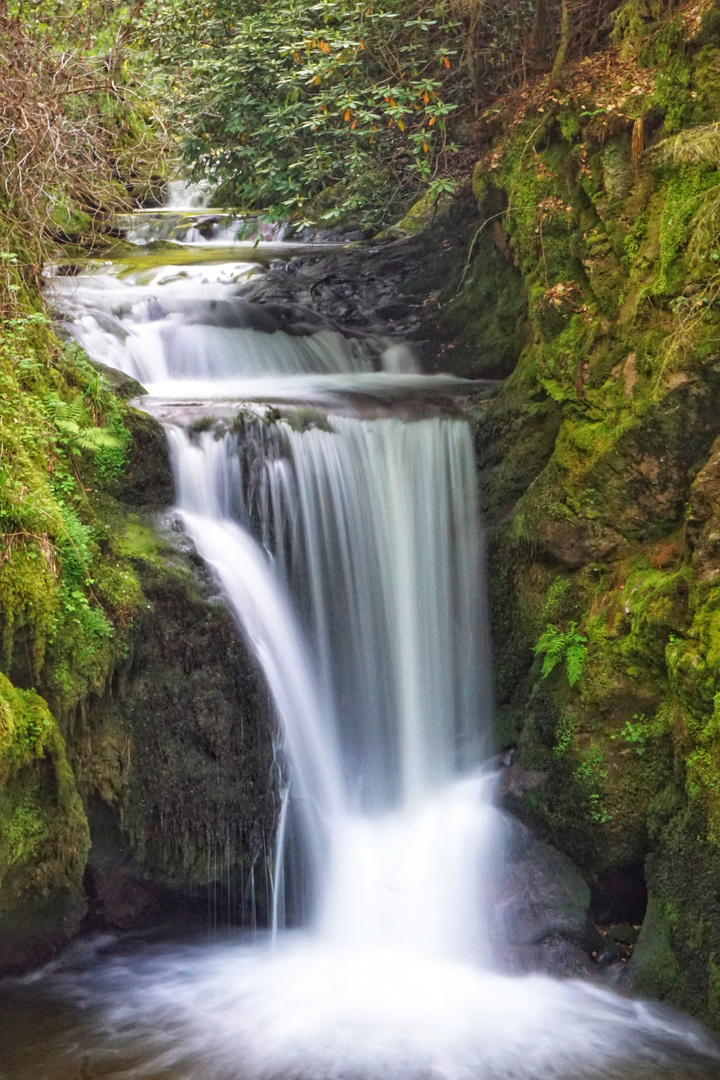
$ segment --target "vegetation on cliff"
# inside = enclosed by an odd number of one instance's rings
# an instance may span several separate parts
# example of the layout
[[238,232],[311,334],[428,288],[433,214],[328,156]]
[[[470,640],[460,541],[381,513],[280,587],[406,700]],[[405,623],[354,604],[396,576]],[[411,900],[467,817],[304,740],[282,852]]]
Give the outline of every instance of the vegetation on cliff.
[[[526,342],[518,363],[484,417],[478,436],[487,512],[495,523],[493,553],[499,702],[505,742],[519,745],[518,767],[537,777],[516,808],[536,822],[600,884],[607,872],[633,875],[644,863],[650,894],[648,914],[630,970],[641,991],[666,997],[720,1025],[719,981],[720,777],[717,516],[720,385],[717,314],[720,280],[717,220],[720,40],[718,6],[706,3],[654,9],[632,0],[617,11],[612,43],[595,57],[565,67],[562,84],[545,77],[486,111],[487,146],[472,180],[480,209],[477,242],[493,245],[520,276],[527,296]],[[449,308],[465,303],[479,271],[471,259],[465,289]]]
[[93,915],[121,926],[167,909],[147,875],[161,887],[205,883],[220,859],[226,878],[258,856],[271,829],[269,726],[253,667],[229,619],[187,557],[155,537],[147,515],[171,501],[172,485],[162,434],[154,422],[125,403],[139,385],[93,366],[78,347],[60,340],[40,294],[41,271],[54,256],[101,251],[113,241],[117,213],[159,197],[169,151],[167,134],[154,109],[144,61],[129,49],[138,12],[95,0],[77,5],[0,6],[0,391],[0,970],[14,970],[41,959],[75,932],[90,903]]
[[12,924],[13,911],[24,906],[28,912],[26,936],[32,934],[33,912],[52,896],[59,914],[48,926],[76,925],[80,887],[89,843],[88,828],[61,732],[64,720],[91,689],[98,693],[127,647],[127,628],[140,603],[141,591],[130,564],[117,561],[104,544],[104,527],[90,508],[89,488],[122,472],[130,443],[125,407],[77,349],[57,340],[38,293],[41,270],[54,245],[79,239],[92,246],[99,218],[132,201],[122,157],[142,160],[142,146],[149,143],[147,120],[130,100],[132,79],[123,78],[122,19],[109,24],[103,4],[84,5],[75,23],[66,7],[34,7],[29,14],[4,3],[0,11],[0,133],[2,185],[0,191],[0,620],[2,643],[2,737],[0,741],[0,914],[7,923],[5,937],[23,937]]

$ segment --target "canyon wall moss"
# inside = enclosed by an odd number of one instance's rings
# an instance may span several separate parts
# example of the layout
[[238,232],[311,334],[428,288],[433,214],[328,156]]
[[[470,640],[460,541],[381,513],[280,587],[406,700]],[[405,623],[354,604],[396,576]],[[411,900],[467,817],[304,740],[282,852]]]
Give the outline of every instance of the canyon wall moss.
[[158,424],[123,400],[140,388],[130,380],[96,371],[80,351],[57,341],[45,316],[26,307],[4,322],[0,335],[0,430],[2,434],[0,505],[0,628],[3,647],[0,680],[0,970],[17,970],[42,959],[71,936],[87,916],[97,925],[131,926],[167,915],[172,907],[222,880],[234,899],[233,918],[243,919],[244,881],[261,876],[274,822],[270,709],[262,681],[209,577],[181,534],[159,524],[158,514],[172,502],[172,484],[164,436]]
[[658,22],[620,17],[614,49],[568,71],[561,88],[546,80],[529,91],[522,107],[499,104],[486,118],[489,142],[473,178],[483,234],[500,221],[494,247],[524,279],[530,339],[514,370],[478,421],[478,454],[490,542],[491,591],[501,742],[518,747],[515,768],[527,778],[512,807],[581,865],[592,882],[615,868],[645,864],[651,902],[628,976],[641,992],[669,999],[720,1027],[720,441],[720,340],[717,303],[720,296],[720,126],[718,8],[681,8]]

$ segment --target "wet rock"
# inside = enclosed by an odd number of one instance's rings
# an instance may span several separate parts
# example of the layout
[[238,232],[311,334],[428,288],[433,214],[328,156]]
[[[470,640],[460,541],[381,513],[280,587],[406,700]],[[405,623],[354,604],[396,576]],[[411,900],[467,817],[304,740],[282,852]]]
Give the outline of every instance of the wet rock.
[[60,949],[68,943],[80,928],[87,911],[87,900],[75,890],[69,889],[58,893],[54,892],[35,902],[27,902],[3,914],[0,920],[0,975],[15,975],[46,962]]
[[557,850],[535,837],[521,824],[512,822],[497,897],[495,932],[502,961],[511,972],[543,971],[565,977],[594,974],[595,970],[590,954],[599,948],[601,939],[590,917],[591,893],[578,869]]
[[511,262],[503,232],[488,230],[478,238],[475,209],[461,200],[443,209],[426,229],[414,236],[380,240],[346,250],[303,256],[254,279],[244,288],[243,297],[261,304],[299,305],[348,330],[408,339],[424,372],[448,372],[470,378],[503,378],[512,371],[526,338],[526,297],[518,270]]
[[606,943],[615,943],[627,946],[633,946],[637,941],[640,930],[638,926],[623,923],[610,926],[605,929],[604,936]]
[[[85,684],[71,703],[59,696],[53,680],[27,672],[42,698],[27,690],[12,690],[16,697],[44,710],[46,741],[38,757],[0,779],[3,819],[23,825],[8,859],[6,837],[0,836],[0,973],[17,972],[45,961],[84,925],[130,929],[160,921],[181,908],[201,919],[216,891],[223,893],[228,920],[243,922],[251,898],[246,887],[254,866],[258,896],[265,896],[264,868],[275,819],[271,710],[264,682],[227,609],[217,598],[217,587],[186,537],[162,525],[159,511],[172,503],[173,486],[163,429],[148,415],[130,408],[127,421],[134,435],[128,465],[120,479],[95,481],[87,492],[88,506],[108,566],[116,568],[117,595],[133,618],[123,628],[122,645],[101,677]],[[253,917],[264,918],[263,902],[255,897]]]
[[547,521],[542,535],[538,536],[539,553],[569,569],[576,569],[594,560],[606,557],[617,550],[622,541],[621,537],[611,529],[586,522],[567,522]]
[[690,489],[690,513],[687,523],[687,538],[693,550],[693,565],[705,580],[713,580],[720,571],[720,436],[713,443],[707,460],[696,477]]
[[105,491],[123,504],[131,508],[145,508],[158,509],[171,505],[174,495],[173,482],[165,436],[161,425],[152,417],[138,409],[130,408],[127,413],[127,423],[132,435],[132,442],[126,467],[120,478],[106,481],[103,486]]
[[98,361],[91,361],[93,367],[100,372],[116,393],[124,401],[148,393],[139,381],[115,368],[110,367]]
[[359,247],[351,250],[301,257],[249,283],[245,295],[264,305],[297,306],[315,311],[314,318],[322,317],[346,328],[363,330],[386,334],[399,334],[410,330],[421,314],[423,297],[404,294],[403,286],[420,268],[429,253],[427,238],[420,237]]
[[96,923],[124,928],[150,923],[194,892],[220,879],[237,894],[233,919],[243,922],[245,897],[235,879],[243,881],[255,861],[264,866],[266,846],[274,832],[272,724],[267,692],[258,668],[226,607],[216,596],[216,585],[184,536],[155,524],[155,532],[145,525],[131,523],[125,549],[132,559],[146,598],[146,609],[136,620],[130,654],[102,696],[89,701],[72,723],[79,729],[70,744],[71,760],[87,807],[93,841],[89,858],[91,895]]
[[597,978],[598,974],[597,968],[583,948],[559,935],[550,935],[542,940],[533,950],[531,971],[541,971],[555,978]]

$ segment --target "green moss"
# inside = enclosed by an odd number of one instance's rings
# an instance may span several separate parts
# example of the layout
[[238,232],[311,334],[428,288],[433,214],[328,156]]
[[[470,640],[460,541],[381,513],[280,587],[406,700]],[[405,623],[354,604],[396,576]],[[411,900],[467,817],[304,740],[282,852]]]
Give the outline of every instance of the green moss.
[[27,895],[27,902],[32,905],[42,896],[58,890],[79,892],[89,841],[87,822],[66,757],[65,743],[45,701],[36,692],[16,689],[5,676],[0,675],[0,917],[15,906],[21,897]]
[[61,202],[55,205],[51,215],[51,220],[63,239],[71,241],[77,241],[93,233],[94,225],[92,217],[71,204]]
[[409,235],[415,235],[429,226],[437,214],[449,200],[448,194],[437,196],[431,189],[412,206],[394,228]]
[[678,917],[671,905],[651,897],[632,961],[633,985],[638,993],[655,998],[677,1000],[685,992],[686,980],[673,947],[673,927],[677,925]]
[[57,585],[54,552],[48,539],[40,543],[13,543],[6,560],[0,568],[0,612],[2,616],[5,666],[10,665],[15,634],[18,629],[27,628],[29,632],[33,668],[36,673],[42,668],[48,642],[55,634],[60,616],[61,600]]
[[0,777],[7,781],[11,772],[19,766],[26,764],[34,758],[42,755],[47,741],[54,732],[54,723],[42,698],[32,691],[22,691],[15,689],[5,676],[0,675]]
[[333,432],[332,424],[328,414],[316,408],[304,408],[283,411],[282,416],[294,431],[303,432],[314,428],[319,430]]
[[[653,99],[642,105],[665,113],[660,146],[633,164],[629,128],[608,123],[598,138],[592,101],[571,98],[497,137],[492,168],[476,169],[473,181],[486,215],[489,197],[499,189],[509,208],[499,221],[528,293],[530,333],[515,370],[488,407],[478,428],[483,489],[491,519],[503,522],[493,542],[491,591],[499,709],[508,739],[515,730],[520,764],[542,772],[544,780],[517,808],[593,875],[624,862],[647,860],[653,899],[637,967],[642,991],[666,997],[703,1016],[716,1015],[717,977],[707,958],[720,956],[720,913],[715,895],[720,853],[720,616],[715,580],[717,516],[704,525],[702,556],[686,529],[691,481],[711,450],[720,402],[717,367],[716,162],[699,133],[671,143],[672,133],[720,119],[720,101],[707,74],[718,70],[717,44],[689,43],[683,19],[631,2],[618,15],[618,32],[662,69]],[[572,624],[587,641],[587,656],[575,687],[556,671],[545,681],[532,649],[548,624],[561,634]]]
[[[449,370],[466,377],[503,377],[511,371],[527,338],[527,296],[521,276],[511,259],[496,202],[499,192],[495,188],[490,194],[480,222],[468,222],[448,212],[440,217],[430,233],[436,249],[427,263],[427,268],[414,275],[408,286],[414,296],[426,298],[430,291],[434,302],[427,316],[426,333],[441,340],[436,365],[438,370]],[[457,245],[457,231],[464,237],[464,243]]]
[[0,525],[4,534],[4,559],[0,560],[0,621],[4,650],[4,671],[41,687],[62,716],[91,690],[100,690],[125,650],[133,614],[142,604],[142,593],[130,564],[102,550],[107,528],[89,500],[86,487],[118,480],[126,468],[131,437],[126,421],[127,408],[76,346],[62,346],[53,336],[43,315],[20,313],[4,325],[0,337],[0,430],[3,436],[3,483],[0,487]]
[[557,577],[552,583],[545,598],[542,610],[542,617],[548,623],[556,623],[570,617],[577,608],[576,594],[573,579],[565,575]]
[[157,536],[153,530],[147,526],[142,524],[138,518],[129,517],[124,524],[124,528],[120,536],[113,539],[113,548],[119,555],[152,563],[158,560],[160,549],[160,543]]

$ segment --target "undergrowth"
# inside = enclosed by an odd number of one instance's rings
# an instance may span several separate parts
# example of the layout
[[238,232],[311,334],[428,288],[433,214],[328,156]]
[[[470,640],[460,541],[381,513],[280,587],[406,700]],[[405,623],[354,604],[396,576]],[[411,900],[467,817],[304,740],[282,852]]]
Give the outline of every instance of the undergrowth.
[[0,314],[12,314],[17,301],[33,304],[47,252],[58,244],[74,243],[86,248],[101,243],[114,215],[157,197],[172,151],[163,120],[153,104],[153,90],[143,58],[136,52],[128,65],[129,49],[141,5],[129,9],[98,0],[51,4],[41,1],[28,6],[5,0],[0,5],[0,310]]
[[122,471],[131,436],[125,422],[125,407],[76,346],[58,343],[45,316],[37,312],[7,320],[0,330],[0,616],[4,670],[9,673],[18,667],[17,642],[22,640],[22,661],[34,683],[41,678],[61,710],[70,707],[91,685],[100,686],[116,658],[122,654],[122,640],[133,604],[139,602],[139,589],[129,568],[123,590],[108,585],[108,574],[102,574],[101,523],[96,522],[88,502],[88,488]]

